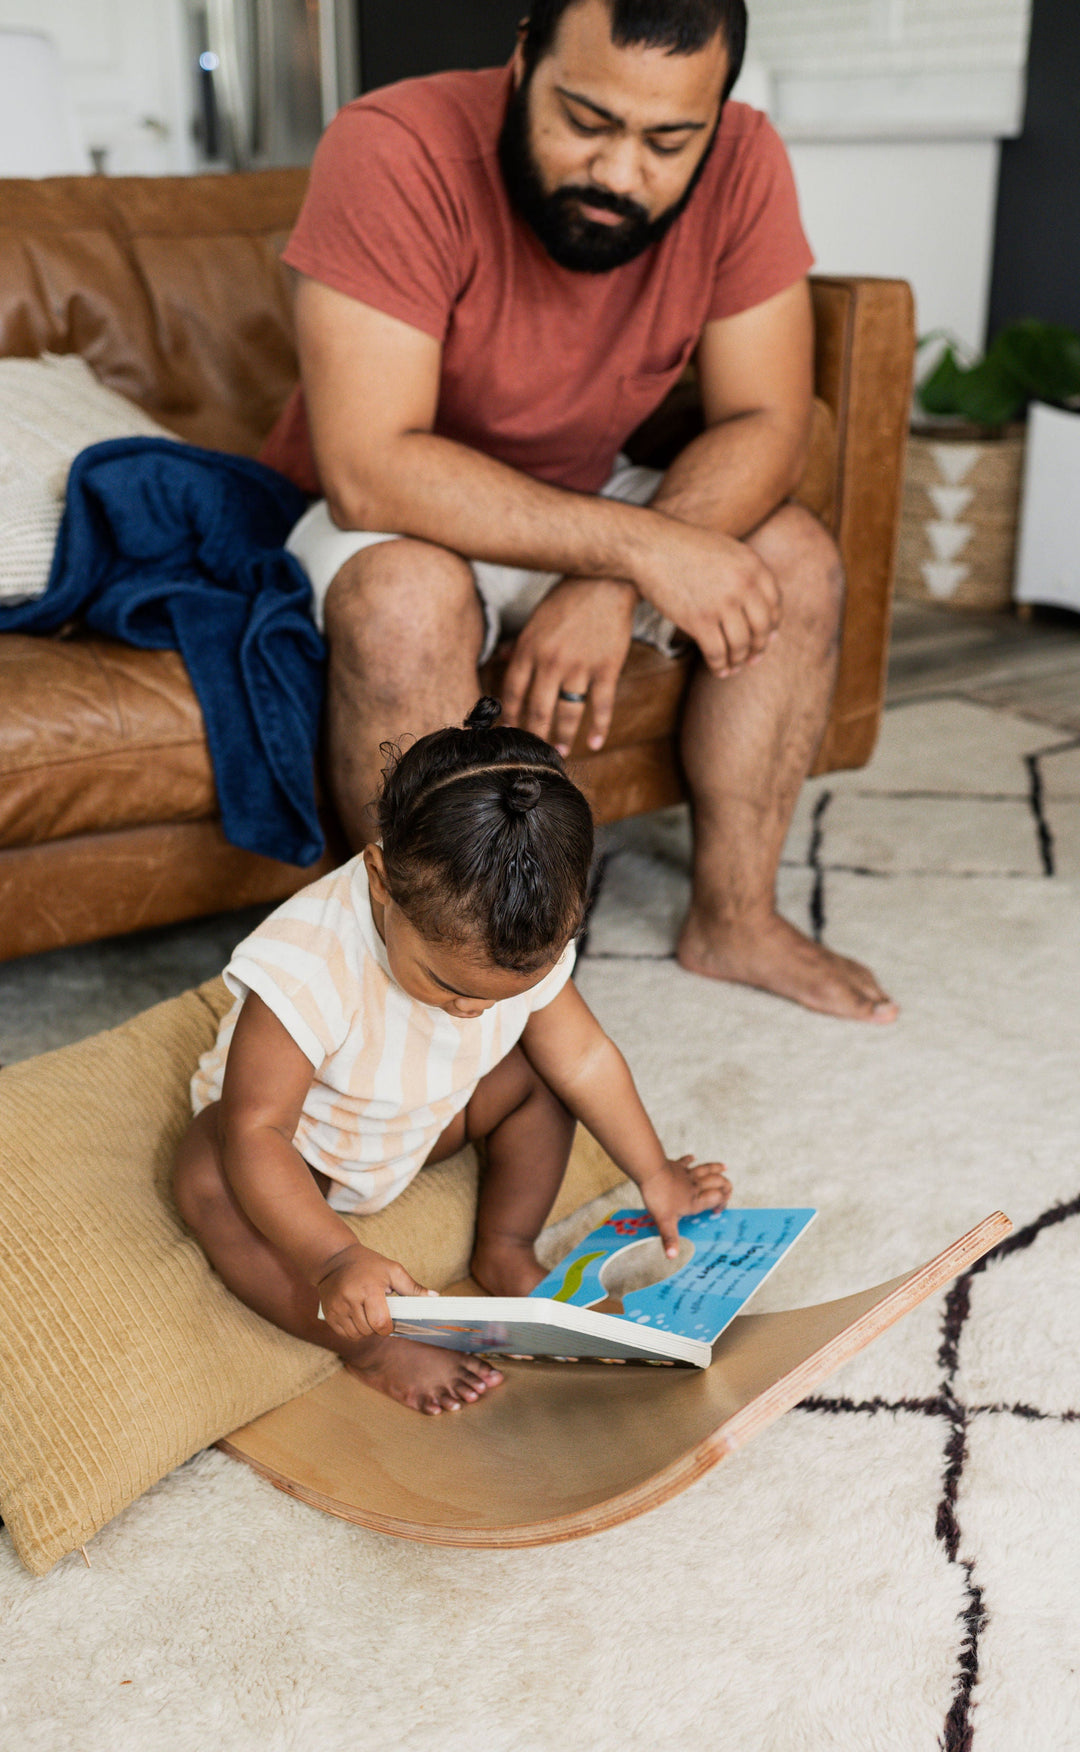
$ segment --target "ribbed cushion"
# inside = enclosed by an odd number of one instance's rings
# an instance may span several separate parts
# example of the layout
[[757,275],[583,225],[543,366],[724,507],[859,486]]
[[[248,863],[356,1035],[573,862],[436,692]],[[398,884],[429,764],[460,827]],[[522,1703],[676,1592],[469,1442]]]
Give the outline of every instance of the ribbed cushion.
[[131,402],[99,383],[82,357],[45,354],[40,359],[0,358],[0,601],[13,604],[39,597],[46,589],[63,508],[67,477],[73,460],[86,446],[111,439],[134,436],[167,438],[174,436]]
[[[188,1082],[198,1056],[211,1042],[230,997],[218,980],[83,1042],[0,1072],[0,1509],[22,1561],[37,1575],[80,1545],[148,1487],[195,1452],[320,1381],[339,1365],[329,1354],[286,1335],[251,1312],[227,1291],[175,1214],[169,1191],[172,1160],[189,1115]],[[470,1150],[422,1174],[398,1200],[374,1217],[349,1219],[364,1242],[403,1261],[421,1280],[438,1289],[462,1277],[467,1269],[475,1201],[476,1161]],[[620,1181],[619,1173],[592,1141],[581,1134],[553,1217],[557,1218]]]

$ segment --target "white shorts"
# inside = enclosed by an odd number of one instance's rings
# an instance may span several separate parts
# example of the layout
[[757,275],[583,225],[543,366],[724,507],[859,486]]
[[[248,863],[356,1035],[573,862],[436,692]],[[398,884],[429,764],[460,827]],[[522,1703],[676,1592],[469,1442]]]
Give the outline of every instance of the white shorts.
[[[344,530],[333,524],[325,500],[318,500],[303,514],[289,535],[286,546],[305,569],[313,590],[313,613],[318,627],[323,631],[325,598],[331,583],[347,560],[368,546],[401,538],[396,533]],[[539,602],[558,581],[559,575],[472,559],[470,563],[485,619],[485,636],[480,662],[488,660],[500,638],[517,634]],[[643,506],[651,500],[662,477],[661,472],[631,463],[620,454],[613,474],[601,490],[603,496]],[[686,645],[674,625],[650,604],[638,604],[632,635],[670,655]]]

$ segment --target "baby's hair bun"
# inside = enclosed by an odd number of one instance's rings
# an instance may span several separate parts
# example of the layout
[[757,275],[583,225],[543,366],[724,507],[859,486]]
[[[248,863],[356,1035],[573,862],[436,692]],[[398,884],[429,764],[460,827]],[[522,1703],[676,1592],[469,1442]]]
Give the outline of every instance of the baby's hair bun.
[[510,781],[503,794],[506,805],[512,813],[524,815],[530,812],[540,800],[543,788],[539,776],[526,772],[518,772]]
[[476,703],[464,721],[464,728],[474,731],[486,731],[492,728],[502,712],[501,702],[490,696],[483,696]]

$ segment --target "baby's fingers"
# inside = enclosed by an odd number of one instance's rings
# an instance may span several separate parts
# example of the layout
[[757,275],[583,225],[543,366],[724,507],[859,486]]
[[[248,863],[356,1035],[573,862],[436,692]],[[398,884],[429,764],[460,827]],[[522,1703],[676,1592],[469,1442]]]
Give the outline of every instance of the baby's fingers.
[[326,1308],[320,1303],[319,1315],[336,1335],[349,1340],[359,1339],[368,1335],[367,1327],[358,1323],[352,1312],[347,1306]]
[[409,1296],[435,1296],[438,1292],[430,1290],[415,1280],[401,1264],[388,1260],[387,1279],[387,1288],[397,1294]]
[[393,1322],[385,1296],[380,1289],[372,1289],[366,1294],[363,1309],[363,1316],[366,1323],[366,1330],[368,1334],[386,1337],[391,1335],[393,1330]]

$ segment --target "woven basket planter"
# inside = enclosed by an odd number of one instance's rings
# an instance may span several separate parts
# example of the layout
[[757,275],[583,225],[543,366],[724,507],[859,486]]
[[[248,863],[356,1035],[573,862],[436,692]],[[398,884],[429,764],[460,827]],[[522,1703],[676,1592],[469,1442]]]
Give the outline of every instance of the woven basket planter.
[[1013,426],[991,436],[984,427],[913,428],[909,441],[902,507],[896,583],[897,596],[967,610],[996,610],[1011,603],[1019,510],[1024,442],[1024,426]]

